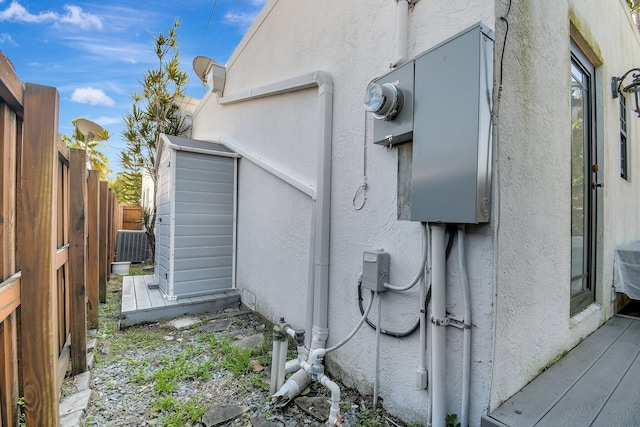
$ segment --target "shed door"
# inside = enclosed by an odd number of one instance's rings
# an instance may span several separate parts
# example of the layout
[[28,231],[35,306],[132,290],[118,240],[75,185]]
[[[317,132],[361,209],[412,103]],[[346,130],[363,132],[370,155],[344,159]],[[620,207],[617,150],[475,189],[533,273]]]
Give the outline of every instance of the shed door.
[[176,297],[200,295],[232,288],[234,228],[235,162],[233,158],[182,151],[177,151],[176,156],[175,177],[175,210],[173,292]]
[[160,287],[165,294],[170,293],[168,276],[170,257],[170,217],[171,195],[171,185],[170,156],[168,150],[162,157],[158,173],[158,185],[156,205],[156,240],[155,263],[155,274]]

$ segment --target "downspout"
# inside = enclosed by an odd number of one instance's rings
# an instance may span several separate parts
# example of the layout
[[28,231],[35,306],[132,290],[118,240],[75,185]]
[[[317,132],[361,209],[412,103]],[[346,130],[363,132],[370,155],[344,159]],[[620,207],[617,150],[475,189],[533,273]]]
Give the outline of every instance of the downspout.
[[396,8],[396,46],[395,59],[390,68],[395,68],[407,62],[408,42],[409,5],[410,0],[396,0],[397,5]]
[[464,308],[463,331],[463,346],[462,379],[461,410],[461,426],[468,427],[470,386],[471,350],[471,310],[470,291],[465,261],[465,234],[464,225],[459,225],[458,232],[458,258],[460,274],[462,279],[462,289]]
[[[317,186],[311,220],[307,301],[307,331],[312,330],[311,338],[307,338],[310,351],[325,348],[328,336],[329,251],[330,226],[331,180],[333,113],[333,85],[331,76],[322,70],[252,89],[236,95],[218,97],[217,102],[221,105],[233,104],[317,87],[321,105],[319,109],[320,119],[320,143],[318,149],[318,157],[316,184]],[[304,370],[299,370],[292,378],[298,390],[286,394],[293,396],[306,387],[310,381]]]
[[308,296],[307,301],[307,318],[312,320],[312,328],[311,349],[324,348],[328,335],[328,308],[329,262],[330,215],[332,145],[333,93],[332,77],[328,73],[321,71],[314,72],[256,88],[236,95],[218,97],[217,102],[221,105],[228,105],[318,87],[318,96],[321,100],[320,115],[320,130],[321,142],[319,146],[316,184],[317,188],[312,221],[310,256],[314,263],[310,267]]

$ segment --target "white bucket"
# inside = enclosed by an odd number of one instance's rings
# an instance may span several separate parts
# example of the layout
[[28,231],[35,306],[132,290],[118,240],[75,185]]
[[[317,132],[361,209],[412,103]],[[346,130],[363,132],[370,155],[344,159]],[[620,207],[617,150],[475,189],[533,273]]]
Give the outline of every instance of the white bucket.
[[114,274],[123,275],[127,275],[129,274],[131,262],[115,262],[111,263],[111,272]]

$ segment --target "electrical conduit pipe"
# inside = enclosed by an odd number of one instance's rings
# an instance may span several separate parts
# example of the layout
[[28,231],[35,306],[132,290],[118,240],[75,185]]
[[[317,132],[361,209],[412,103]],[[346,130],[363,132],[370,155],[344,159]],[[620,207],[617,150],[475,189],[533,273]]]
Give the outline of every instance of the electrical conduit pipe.
[[407,61],[408,41],[409,2],[410,0],[395,0],[397,4],[396,9],[396,60],[390,65],[394,68],[403,64]]
[[432,427],[445,427],[446,415],[446,332],[446,290],[445,275],[446,261],[445,224],[430,224],[432,241],[432,261],[431,265],[432,281],[432,312],[431,321],[433,325],[431,346],[432,356],[431,394],[432,400]]
[[469,283],[465,263],[465,234],[464,225],[459,225],[458,230],[458,258],[460,274],[462,279],[462,291],[464,307],[463,332],[463,360],[461,406],[461,426],[468,427],[470,383],[471,351],[471,307]]

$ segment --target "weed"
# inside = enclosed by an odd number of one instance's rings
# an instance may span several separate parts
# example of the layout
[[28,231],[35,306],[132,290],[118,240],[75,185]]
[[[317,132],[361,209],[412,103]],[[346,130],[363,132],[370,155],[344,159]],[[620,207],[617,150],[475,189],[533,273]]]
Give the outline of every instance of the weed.
[[132,382],[138,384],[146,381],[146,374],[144,368],[140,367],[137,372],[129,377]]
[[380,419],[379,415],[377,411],[372,409],[366,409],[361,412],[357,423],[355,427],[382,427],[382,423]]
[[457,414],[453,413],[455,414],[449,414],[447,415],[445,420],[446,424],[446,427],[460,427],[461,425],[457,420]]
[[422,422],[418,421],[409,421],[407,425],[407,427],[424,427],[424,424]]
[[160,419],[164,426],[169,427],[182,427],[199,421],[206,411],[205,405],[200,404],[198,395],[186,401],[179,401],[170,396],[160,396],[153,404],[153,409],[162,414]]
[[17,401],[18,410],[19,414],[19,426],[22,427],[26,427],[25,416],[25,409],[26,403],[24,397],[19,397]]

